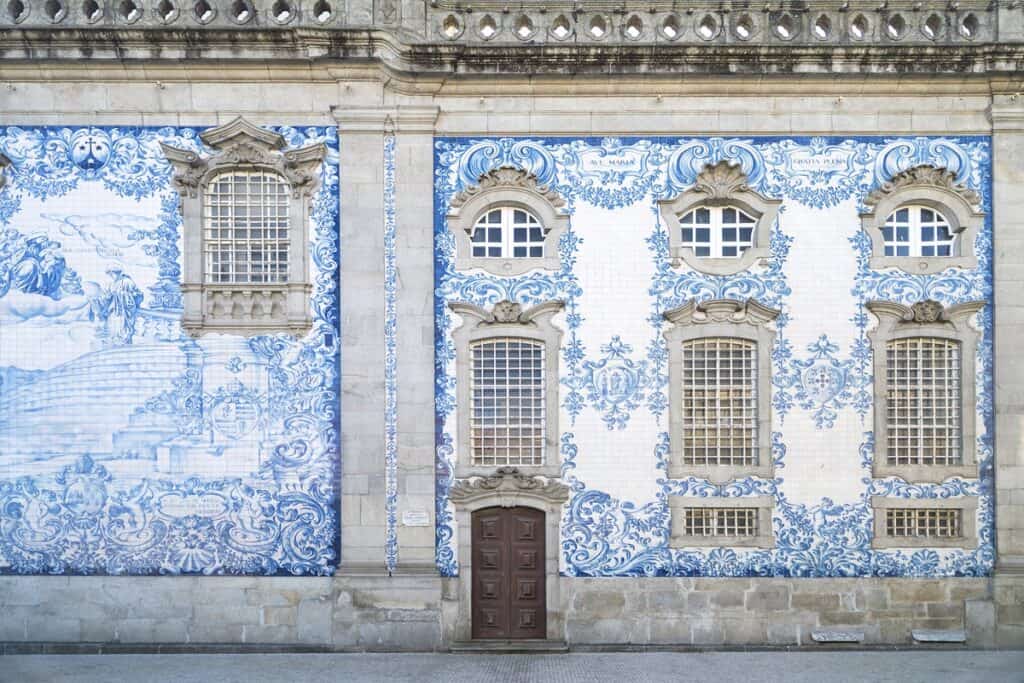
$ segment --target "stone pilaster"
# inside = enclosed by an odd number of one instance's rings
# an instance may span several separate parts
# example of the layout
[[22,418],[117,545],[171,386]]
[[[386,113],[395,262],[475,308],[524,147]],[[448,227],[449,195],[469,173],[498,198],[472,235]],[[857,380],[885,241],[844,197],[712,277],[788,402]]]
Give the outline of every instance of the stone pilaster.
[[1003,646],[1024,645],[1024,361],[1021,356],[1020,340],[1024,332],[1024,302],[1019,294],[1024,280],[1024,197],[1019,190],[1024,184],[1024,100],[1018,94],[1004,95],[996,94],[993,99],[991,114],[993,133],[993,188],[995,316],[994,354],[995,372],[995,504],[997,557],[994,595],[996,604],[997,644]]
[[385,571],[386,503],[384,412],[385,402],[384,240],[384,166],[383,162],[384,116],[378,113],[347,108],[335,112],[340,138],[341,288],[341,347],[342,371],[341,423],[342,483],[341,512],[342,543],[340,571]]
[[[398,571],[436,571],[434,514],[435,490],[433,341],[434,280],[433,239],[433,134],[438,112],[436,107],[398,106],[392,115],[396,145],[396,204],[397,288],[398,458],[397,505]],[[411,526],[423,522],[423,512],[430,521],[424,526]]]

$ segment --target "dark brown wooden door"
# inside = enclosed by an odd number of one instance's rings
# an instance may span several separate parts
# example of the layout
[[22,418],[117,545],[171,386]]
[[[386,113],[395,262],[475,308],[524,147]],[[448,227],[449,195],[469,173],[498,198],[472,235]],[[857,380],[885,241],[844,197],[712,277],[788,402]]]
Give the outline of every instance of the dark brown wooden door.
[[495,508],[480,509],[472,516],[472,637],[479,639],[521,639],[546,637],[546,619],[544,511],[528,508]]

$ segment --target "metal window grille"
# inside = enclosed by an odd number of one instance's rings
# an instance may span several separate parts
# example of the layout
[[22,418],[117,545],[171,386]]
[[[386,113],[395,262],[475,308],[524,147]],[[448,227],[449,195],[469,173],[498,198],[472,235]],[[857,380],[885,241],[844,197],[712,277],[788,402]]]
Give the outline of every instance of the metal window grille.
[[754,341],[736,338],[701,338],[684,342],[682,350],[682,401],[683,461],[688,464],[713,465],[754,465],[758,463],[757,442],[757,345]]
[[757,508],[723,508],[701,507],[686,507],[684,511],[684,533],[689,536],[712,537],[724,536],[741,537],[757,536]]
[[886,535],[890,537],[903,538],[956,538],[962,536],[962,510],[954,508],[891,508],[886,510]]
[[471,434],[472,463],[479,466],[543,466],[546,422],[545,348],[542,342],[513,338],[493,338],[471,344],[472,364],[472,401]]
[[260,170],[236,170],[220,174],[211,181],[204,195],[204,233],[205,281],[211,283],[280,283],[288,280],[290,210],[289,201],[290,190],[286,182],[276,174]]
[[960,349],[957,341],[940,338],[917,337],[892,340],[887,343],[886,375],[887,383],[887,463],[894,465],[948,465],[961,463],[961,420]]
[[912,257],[949,256],[953,254],[955,235],[951,232],[949,224],[942,214],[928,207],[915,205],[900,207],[889,216],[882,229],[885,256],[907,256]]
[[727,258],[737,258],[753,245],[753,235],[757,220],[735,207],[700,207],[685,214],[680,221],[681,228],[682,246],[692,248],[696,257]]
[[534,215],[523,209],[511,206],[503,206],[489,211],[478,219],[471,234],[472,251],[473,257],[496,258],[544,258],[546,231],[540,221]]

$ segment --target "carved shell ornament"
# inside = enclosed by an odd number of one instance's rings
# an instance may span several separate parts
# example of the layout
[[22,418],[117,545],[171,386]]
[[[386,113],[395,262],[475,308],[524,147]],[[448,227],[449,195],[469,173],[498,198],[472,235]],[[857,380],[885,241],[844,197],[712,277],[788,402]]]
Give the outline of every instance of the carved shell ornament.
[[919,165],[897,174],[868,194],[864,201],[865,206],[871,211],[882,201],[894,193],[908,187],[919,188],[933,188],[949,192],[959,196],[972,207],[980,207],[982,200],[980,195],[961,182],[957,182],[955,173],[945,168],[941,168],[929,165]]
[[515,492],[527,492],[556,503],[567,501],[569,489],[567,485],[556,479],[525,474],[513,467],[502,467],[497,469],[494,475],[483,477],[473,477],[455,480],[449,491],[449,498],[454,502],[460,502],[467,499],[502,491]]
[[944,309],[941,303],[933,300],[927,300],[913,304],[907,316],[905,316],[905,320],[921,323],[932,323],[940,321],[943,317]]
[[776,319],[781,311],[763,305],[753,299],[743,301],[728,299],[717,299],[698,302],[691,301],[683,306],[667,311],[663,315],[668,321],[674,324],[744,323],[755,325],[763,325]]
[[453,209],[461,208],[471,199],[482,192],[496,188],[519,188],[538,194],[556,209],[563,209],[566,205],[566,201],[558,193],[547,186],[539,184],[536,176],[520,168],[509,165],[503,165],[482,175],[475,186],[468,187],[453,196],[449,205]]
[[500,323],[510,323],[519,321],[522,311],[521,305],[517,303],[506,300],[495,304],[492,314],[494,321]]
[[746,174],[739,163],[723,160],[713,164],[707,164],[696,178],[693,191],[708,195],[708,199],[727,199],[738,193],[751,191]]

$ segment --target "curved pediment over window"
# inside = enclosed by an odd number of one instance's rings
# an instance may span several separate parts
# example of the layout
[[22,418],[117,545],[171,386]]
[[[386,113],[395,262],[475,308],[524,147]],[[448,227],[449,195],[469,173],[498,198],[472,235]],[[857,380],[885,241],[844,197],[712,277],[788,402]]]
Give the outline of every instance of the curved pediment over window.
[[769,255],[770,231],[778,216],[781,200],[770,199],[752,190],[748,185],[748,179],[739,164],[724,160],[714,164],[708,164],[697,177],[694,186],[672,199],[659,202],[660,213],[668,231],[670,254],[674,265],[685,264],[698,271],[716,275],[730,275],[746,270],[758,260]]
[[872,251],[870,266],[875,269],[896,268],[914,274],[934,273],[952,267],[971,269],[977,267],[977,258],[974,249],[975,240],[985,218],[978,193],[956,180],[956,174],[949,170],[928,165],[920,165],[902,172],[871,192],[864,200],[866,210],[861,216],[862,227],[871,239]]
[[455,269],[479,268],[496,275],[509,276],[519,275],[534,269],[556,270],[561,266],[558,251],[559,239],[570,223],[566,201],[555,191],[539,183],[535,175],[514,166],[501,166],[481,176],[477,184],[456,194],[450,201],[447,223],[456,240]]

